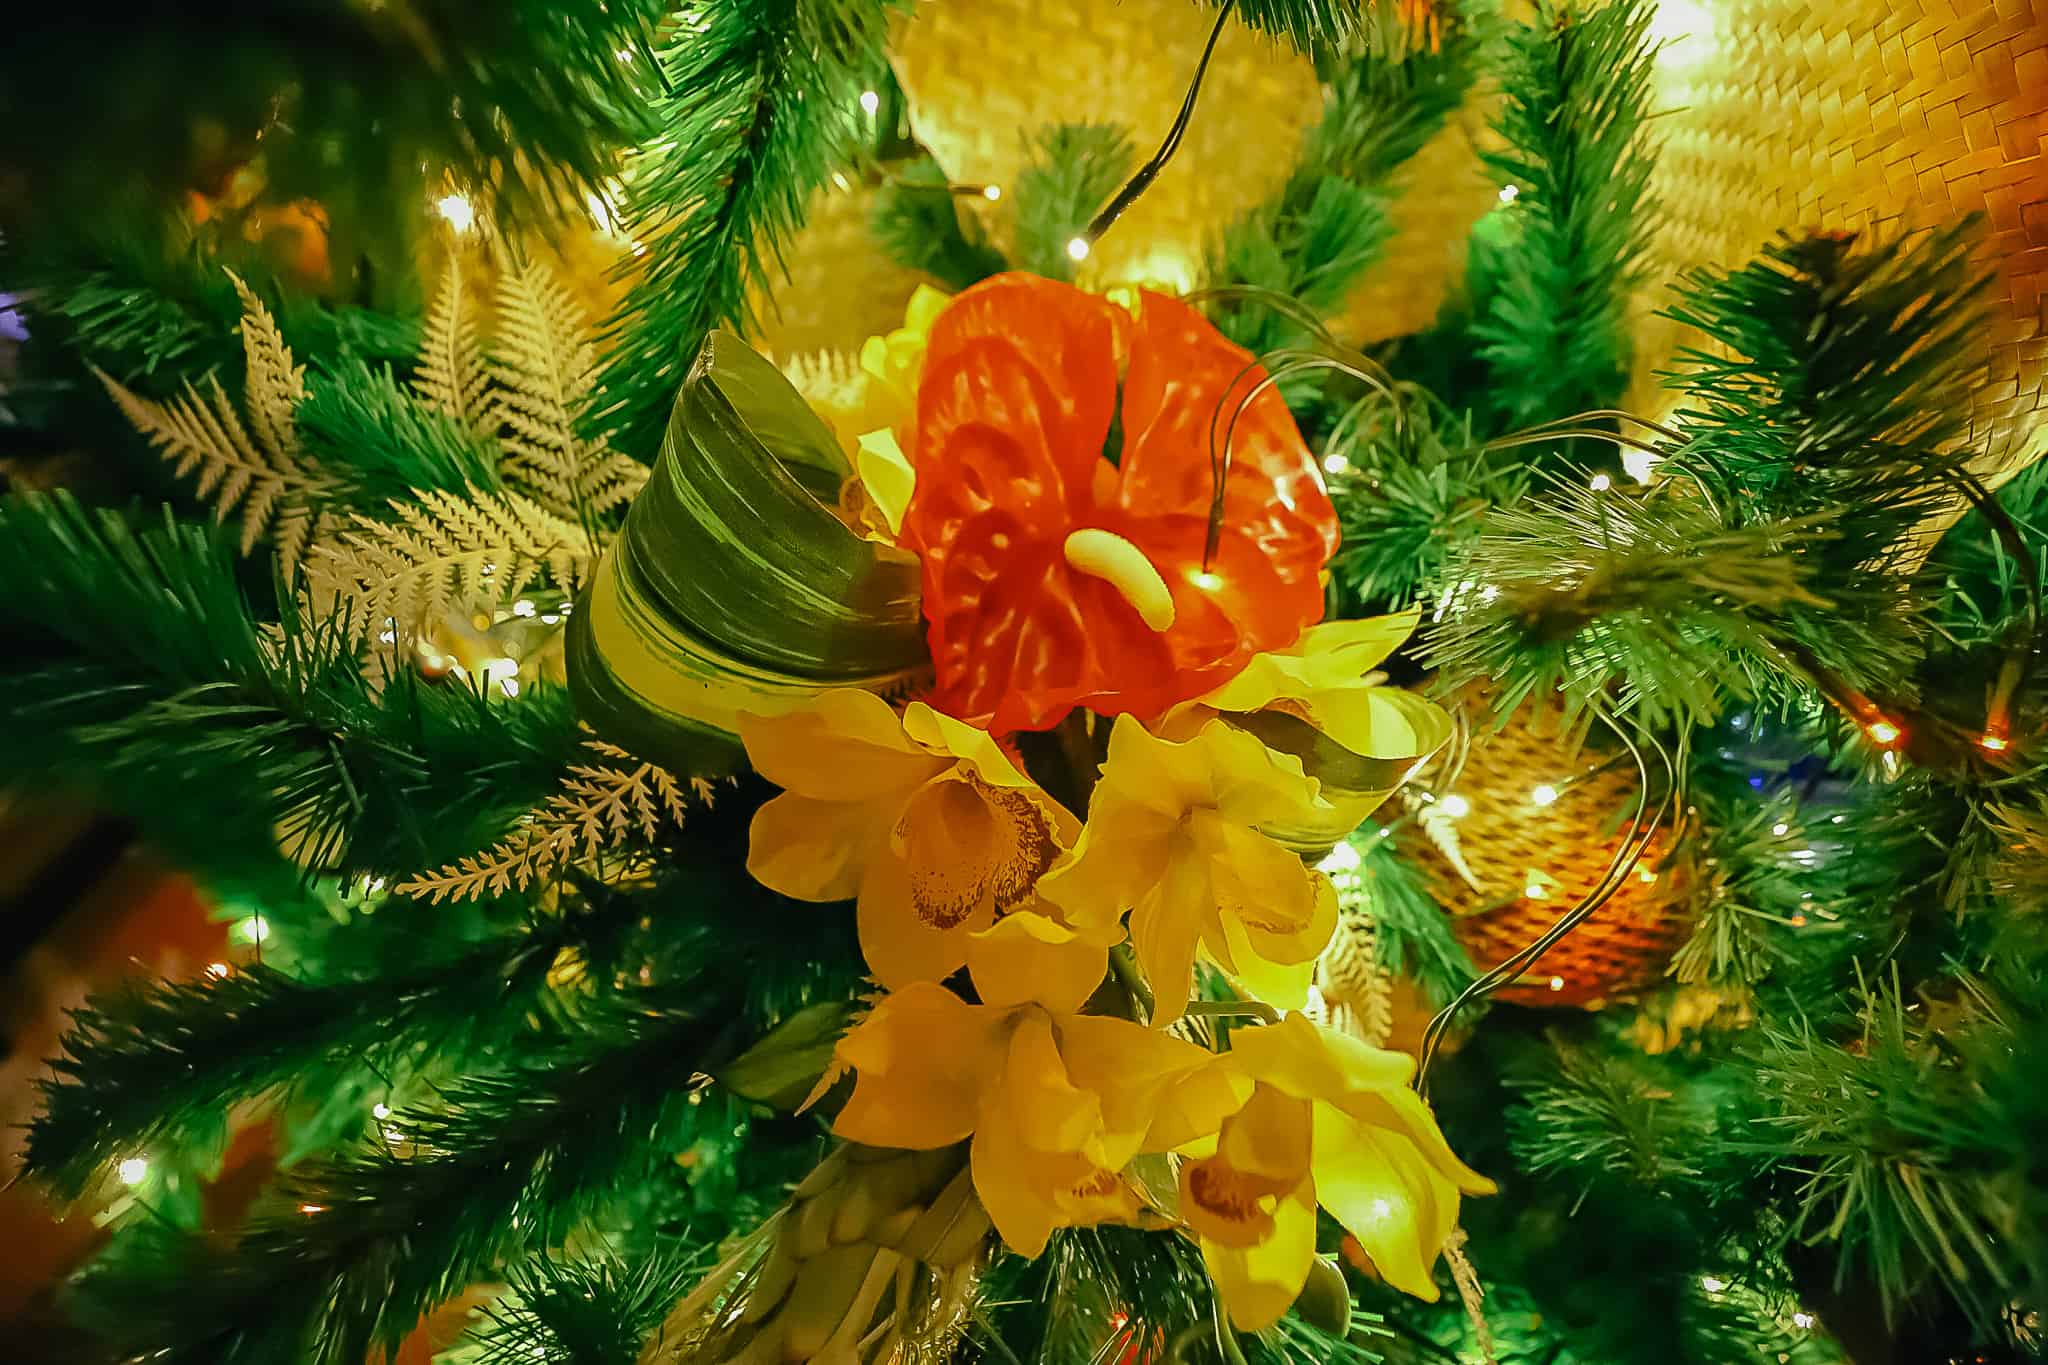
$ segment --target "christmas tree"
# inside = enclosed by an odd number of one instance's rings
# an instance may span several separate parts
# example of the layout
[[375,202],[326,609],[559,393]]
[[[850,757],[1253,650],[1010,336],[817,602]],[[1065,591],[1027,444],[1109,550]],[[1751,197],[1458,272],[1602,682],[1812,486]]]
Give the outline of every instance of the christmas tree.
[[[232,961],[101,995],[76,1016],[26,1139],[22,1178],[109,1235],[59,1296],[83,1360],[342,1365],[392,1358],[589,1365],[1094,1365],[1986,1361],[2038,1356],[2048,1301],[2048,799],[2041,650],[2048,487],[2039,453],[2045,20],[2038,11],[1567,0],[1159,0],[1120,8],[839,0],[311,3],[36,19],[9,55],[0,99],[10,334],[0,785],[89,797],[187,872],[233,929]],[[226,1154],[254,1133],[272,1169],[251,1199],[220,1197]]]

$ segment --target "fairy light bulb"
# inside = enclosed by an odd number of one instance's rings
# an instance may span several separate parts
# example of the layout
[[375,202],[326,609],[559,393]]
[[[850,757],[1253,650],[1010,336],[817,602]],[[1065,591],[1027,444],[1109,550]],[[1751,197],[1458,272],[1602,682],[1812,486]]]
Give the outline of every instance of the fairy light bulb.
[[983,187],[981,193],[983,198],[991,202],[999,202],[1003,194],[1002,188],[998,185],[992,184]]
[[1343,453],[1331,453],[1325,457],[1322,463],[1326,473],[1333,475],[1340,475],[1349,471],[1351,467],[1350,461]]
[[1866,724],[1864,728],[1871,741],[1880,746],[1889,746],[1898,742],[1904,733],[1896,724],[1888,720],[1880,718]]
[[143,1157],[131,1157],[121,1161],[117,1168],[117,1174],[122,1184],[131,1187],[139,1186],[147,1179],[149,1172],[149,1162]]
[[1547,783],[1538,785],[1531,791],[1530,798],[1531,803],[1538,807],[1547,807],[1555,803],[1559,798],[1560,793],[1555,786]]
[[880,104],[880,97],[877,91],[870,89],[862,92],[859,97],[859,105],[863,112],[872,118],[878,111]]
[[1989,752],[2004,752],[2009,746],[2009,742],[2004,736],[1993,733],[1987,732],[1978,739],[1979,746]]
[[1553,992],[1560,992],[1564,989],[1565,983],[1564,979],[1560,976],[1553,975],[1548,982],[1548,988]]
[[1589,480],[1589,488],[1595,492],[1603,492],[1612,487],[1612,477],[1603,472],[1595,475]]
[[474,229],[476,218],[475,207],[467,197],[458,193],[451,193],[438,199],[435,203],[436,212],[458,233],[466,233]]
[[1439,803],[1445,814],[1452,818],[1462,818],[1469,814],[1471,809],[1470,802],[1463,796],[1456,793],[1444,796]]
[[1727,1288],[1727,1281],[1713,1275],[1704,1275],[1700,1281],[1701,1287],[1710,1294],[1719,1294]]
[[1066,253],[1072,261],[1079,262],[1087,259],[1091,251],[1091,245],[1085,237],[1077,236],[1070,239],[1066,245]]

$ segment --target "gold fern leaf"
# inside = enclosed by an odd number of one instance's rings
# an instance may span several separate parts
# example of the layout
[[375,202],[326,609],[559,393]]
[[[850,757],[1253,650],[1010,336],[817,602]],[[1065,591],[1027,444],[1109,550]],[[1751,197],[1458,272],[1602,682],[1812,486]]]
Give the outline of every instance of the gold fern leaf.
[[336,610],[345,610],[358,636],[373,628],[406,635],[451,611],[470,614],[512,598],[540,579],[572,593],[584,583],[596,552],[584,530],[520,494],[471,491],[465,496],[437,490],[414,490],[412,502],[393,501],[391,517],[381,520],[359,515],[315,546],[307,569],[312,588]]
[[[665,824],[682,825],[687,804],[681,782],[663,767],[639,761],[623,750],[602,741],[587,740],[586,747],[609,763],[571,765],[559,792],[524,817],[520,829],[489,849],[398,885],[399,893],[428,898],[433,903],[481,898],[526,889],[564,865],[595,862],[611,852],[625,849],[636,834],[642,843],[651,843]],[[711,799],[709,785],[693,780],[691,790],[702,802]]]
[[296,365],[271,312],[236,273],[227,271],[243,307],[241,326],[245,362],[244,407],[259,442],[277,469],[289,468],[302,463],[295,423],[295,407],[305,398],[304,367]]
[[479,433],[490,431],[494,420],[486,397],[488,377],[469,294],[458,262],[452,255],[425,322],[413,388],[428,404]]
[[205,392],[188,384],[184,393],[162,403],[141,397],[95,367],[94,372],[126,419],[171,464],[176,475],[193,478],[198,495],[212,500],[217,521],[240,511],[240,551],[246,555],[267,532],[272,534],[287,578],[295,575],[305,547],[323,517],[315,509],[335,490],[332,481],[310,464],[275,461],[253,441],[218,380],[209,377]]
[[494,422],[502,427],[503,477],[560,516],[584,523],[627,502],[645,482],[648,468],[580,435],[576,424],[593,391],[596,360],[587,322],[568,293],[542,263],[513,260],[499,275],[496,346],[487,366],[494,385],[490,400]]

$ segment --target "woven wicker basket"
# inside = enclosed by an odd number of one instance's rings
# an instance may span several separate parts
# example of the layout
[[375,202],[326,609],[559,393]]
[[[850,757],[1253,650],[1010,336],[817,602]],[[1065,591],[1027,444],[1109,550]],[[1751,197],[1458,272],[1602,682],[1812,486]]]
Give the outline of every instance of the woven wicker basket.
[[[1530,704],[1498,733],[1475,733],[1456,773],[1437,777],[1439,806],[1461,798],[1467,813],[1445,823],[1455,830],[1455,851],[1414,840],[1415,855],[1438,902],[1454,917],[1455,932],[1481,970],[1492,967],[1535,940],[1605,875],[1637,799],[1640,779],[1633,766],[1577,746],[1561,733],[1556,714]],[[1619,891],[1496,998],[1523,1005],[1585,1007],[1657,983],[1690,925],[1673,907],[1681,888],[1677,872],[1659,866],[1672,841],[1667,829],[1653,837],[1640,861],[1626,869]]]

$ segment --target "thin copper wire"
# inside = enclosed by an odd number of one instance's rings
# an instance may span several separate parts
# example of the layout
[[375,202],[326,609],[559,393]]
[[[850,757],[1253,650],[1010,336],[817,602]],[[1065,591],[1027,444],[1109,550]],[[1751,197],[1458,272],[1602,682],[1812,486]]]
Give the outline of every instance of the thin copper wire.
[[1081,238],[1090,245],[1098,240],[1149,187],[1177,151],[1190,122],[1210,61],[1237,0],[1224,0],[1178,113],[1165,139],[1154,154],[1091,220]]
[[1429,1071],[1453,1019],[1464,1006],[1517,978],[1612,897],[1653,839],[1677,797],[1677,771],[1667,751],[1647,732],[1643,736],[1659,756],[1669,778],[1666,791],[1646,825],[1644,816],[1648,806],[1650,775],[1640,750],[1621,725],[1597,704],[1592,712],[1612,729],[1637,765],[1641,785],[1630,825],[1600,881],[1541,936],[1473,981],[1432,1019],[1423,1036],[1416,1083],[1418,1091],[1425,1091]]

